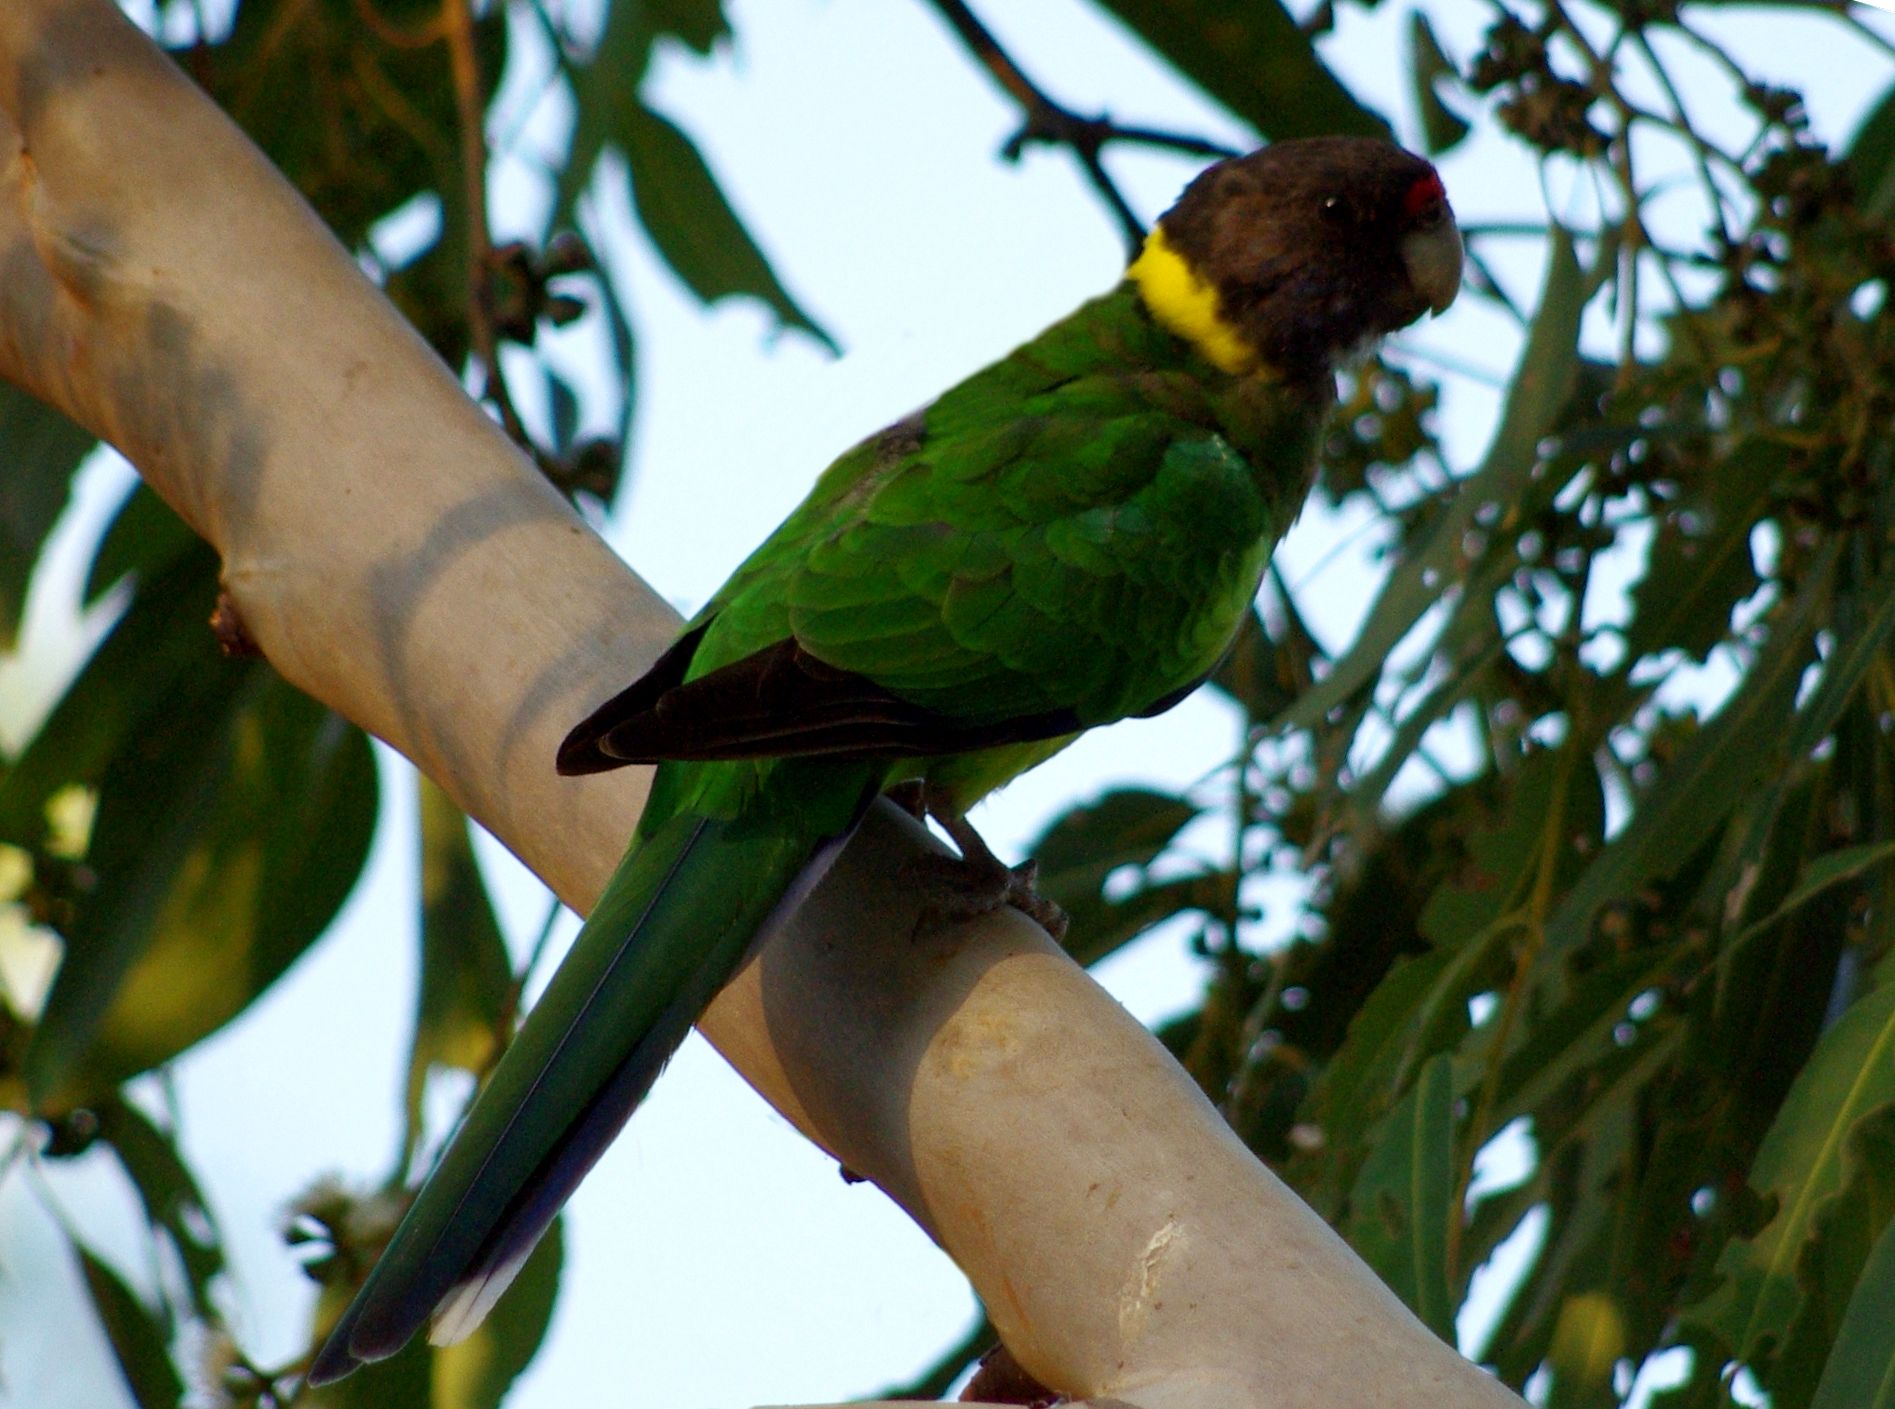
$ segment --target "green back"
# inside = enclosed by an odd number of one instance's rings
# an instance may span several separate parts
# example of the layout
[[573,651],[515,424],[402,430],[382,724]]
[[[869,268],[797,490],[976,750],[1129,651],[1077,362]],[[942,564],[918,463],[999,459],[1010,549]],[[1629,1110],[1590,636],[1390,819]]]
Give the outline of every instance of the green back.
[[840,458],[788,520],[752,555],[705,610],[714,618],[692,669],[698,675],[793,635],[811,654],[947,715],[982,721],[1071,707],[1087,727],[1136,713],[1206,673],[1228,644],[1275,544],[1308,489],[1314,442],[1328,398],[1218,371],[1149,319],[1131,286],[1121,286]]

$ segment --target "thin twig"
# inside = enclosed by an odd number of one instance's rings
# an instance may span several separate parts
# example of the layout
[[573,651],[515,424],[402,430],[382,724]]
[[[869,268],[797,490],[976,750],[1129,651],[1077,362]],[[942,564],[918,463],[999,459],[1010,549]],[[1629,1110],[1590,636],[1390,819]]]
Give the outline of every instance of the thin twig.
[[1002,149],[1009,160],[1016,160],[1025,147],[1036,142],[1069,147],[1117,222],[1133,254],[1142,246],[1146,232],[1142,223],[1103,166],[1100,153],[1109,142],[1124,142],[1218,159],[1236,154],[1227,146],[1205,138],[1161,129],[1116,124],[1107,116],[1086,117],[1051,99],[1016,63],[963,0],[931,0],[937,10],[982,67],[1023,112],[1022,126]]
[[531,449],[531,442],[509,394],[500,364],[492,297],[493,254],[486,196],[487,150],[484,127],[485,99],[481,84],[470,0],[444,0],[442,15],[444,35],[449,50],[456,105],[463,193],[467,215],[469,318],[470,336],[485,375],[485,392],[493,401],[507,434],[517,444]]

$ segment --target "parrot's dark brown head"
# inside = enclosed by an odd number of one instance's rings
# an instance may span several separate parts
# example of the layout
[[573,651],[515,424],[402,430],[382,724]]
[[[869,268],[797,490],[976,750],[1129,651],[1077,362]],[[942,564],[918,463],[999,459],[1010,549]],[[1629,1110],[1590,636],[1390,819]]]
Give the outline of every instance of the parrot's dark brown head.
[[1352,136],[1281,141],[1247,156],[1220,162],[1199,175],[1155,228],[1129,272],[1153,315],[1227,372],[1313,381],[1366,350],[1375,340],[1451,303],[1460,289],[1462,242],[1440,178],[1430,163],[1386,142]]

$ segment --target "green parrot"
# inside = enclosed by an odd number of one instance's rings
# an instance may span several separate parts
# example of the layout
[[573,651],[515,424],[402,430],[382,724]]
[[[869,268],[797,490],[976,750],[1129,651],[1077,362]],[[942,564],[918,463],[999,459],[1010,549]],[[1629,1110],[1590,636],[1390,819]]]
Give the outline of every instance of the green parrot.
[[1378,140],[1331,137],[1282,142],[1204,170],[1154,228],[1123,282],[924,408],[848,450],[643,676],[573,729],[557,755],[562,774],[658,764],[635,838],[571,949],[308,1373],[317,1385],[396,1352],[431,1318],[437,1344],[458,1339],[476,1326],[720,988],[818,880],[876,797],[895,788],[936,818],[963,853],[964,873],[940,903],[955,914],[1011,902],[1053,920],[1027,882],[994,859],[962,819],[974,802],[1096,725],[1166,710],[1214,669],[1252,603],[1273,548],[1305,500],[1338,366],[1457,295],[1462,242],[1437,173],[1426,161]]

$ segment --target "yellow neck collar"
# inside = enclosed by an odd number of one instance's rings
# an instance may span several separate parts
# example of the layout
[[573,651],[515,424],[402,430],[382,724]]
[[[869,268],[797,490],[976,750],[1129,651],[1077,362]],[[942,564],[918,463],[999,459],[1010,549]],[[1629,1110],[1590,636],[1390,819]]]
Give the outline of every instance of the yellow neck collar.
[[1240,376],[1260,370],[1259,356],[1221,315],[1217,291],[1203,280],[1170,243],[1161,224],[1153,227],[1139,255],[1127,270],[1151,315],[1163,326],[1192,345],[1207,360],[1229,375]]

